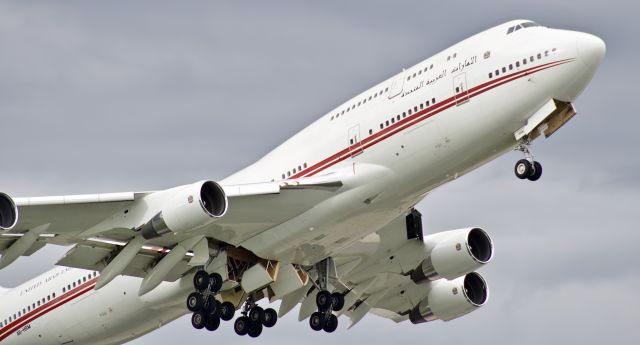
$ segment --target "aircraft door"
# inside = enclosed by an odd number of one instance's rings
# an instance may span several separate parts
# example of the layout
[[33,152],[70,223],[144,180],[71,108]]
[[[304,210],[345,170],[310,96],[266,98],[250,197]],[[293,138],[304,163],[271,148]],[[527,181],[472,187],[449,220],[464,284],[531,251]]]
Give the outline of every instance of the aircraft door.
[[466,79],[466,73],[462,73],[457,75],[453,79],[453,84],[455,101],[457,106],[467,102],[469,98]]
[[363,152],[363,149],[361,141],[360,132],[360,128],[359,124],[349,128],[348,133],[348,141],[349,153],[351,157],[353,157]]

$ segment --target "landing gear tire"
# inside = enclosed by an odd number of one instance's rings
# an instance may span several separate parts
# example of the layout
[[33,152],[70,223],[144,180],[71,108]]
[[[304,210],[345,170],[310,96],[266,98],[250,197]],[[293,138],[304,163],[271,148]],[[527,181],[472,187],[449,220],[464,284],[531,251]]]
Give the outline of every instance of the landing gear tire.
[[211,291],[215,293],[219,292],[222,287],[223,281],[223,279],[221,275],[217,273],[213,273],[209,275],[209,279],[210,287]]
[[220,325],[220,318],[217,316],[209,316],[205,322],[204,327],[206,330],[210,331],[214,331],[218,329]]
[[204,271],[198,271],[194,276],[193,280],[193,284],[196,290],[199,291],[204,291],[207,287],[209,283],[209,275]]
[[536,181],[541,177],[542,173],[542,167],[540,163],[536,161],[533,162],[532,170],[531,174],[526,178],[531,181]]
[[209,296],[208,299],[208,303],[206,307],[206,311],[208,316],[210,317],[214,317],[218,318],[220,313],[220,304],[213,296]]
[[205,313],[202,311],[197,311],[192,314],[192,316],[191,320],[192,326],[196,329],[201,329],[205,327],[206,317],[205,318]]
[[230,302],[224,302],[220,305],[219,310],[220,318],[225,321],[229,321],[234,318],[235,310],[235,306]]
[[198,311],[202,308],[203,304],[203,299],[202,295],[198,292],[192,292],[187,298],[186,304],[189,311],[194,312]]
[[248,333],[247,334],[252,338],[256,338],[261,335],[262,331],[263,331],[263,327],[262,323],[251,323],[248,329]]
[[520,159],[516,164],[514,168],[515,175],[520,179],[525,179],[529,177],[532,173],[533,171],[533,166],[529,161],[525,159]]
[[257,324],[261,324],[264,322],[265,318],[265,311],[260,307],[256,306],[250,310],[248,316],[251,322]]
[[277,313],[274,309],[270,308],[269,308],[264,311],[264,319],[263,323],[264,327],[270,328],[274,326],[277,322],[278,317]]
[[332,314],[327,319],[323,327],[323,330],[328,333],[332,333],[333,332],[337,329],[338,325],[338,317]]
[[336,292],[332,294],[331,293],[332,303],[332,307],[333,311],[339,311],[344,307],[345,299],[344,301],[344,296],[342,293]]
[[249,329],[250,323],[248,317],[243,316],[236,319],[236,320],[234,324],[234,330],[238,335],[243,336],[247,334]]
[[332,296],[330,292],[325,290],[321,291],[320,290],[316,296],[316,304],[319,311],[325,311],[330,309],[333,301],[332,300]]
[[323,314],[319,312],[314,312],[311,316],[309,320],[310,327],[315,331],[318,331],[322,330],[326,322],[325,318]]

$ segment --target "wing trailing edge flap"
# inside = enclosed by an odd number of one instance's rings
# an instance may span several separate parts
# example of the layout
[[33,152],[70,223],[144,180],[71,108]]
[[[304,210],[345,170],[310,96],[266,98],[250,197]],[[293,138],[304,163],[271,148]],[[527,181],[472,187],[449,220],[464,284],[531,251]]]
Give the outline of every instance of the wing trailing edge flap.
[[[115,241],[98,238],[91,238],[76,245],[67,252],[56,264],[57,265],[97,271],[103,271],[107,266],[117,255],[128,242]],[[126,266],[121,269],[120,274],[130,276],[145,278],[152,267],[171,251],[167,248],[150,245],[143,245]],[[162,279],[164,281],[175,281],[193,268],[189,263],[195,254],[188,252],[174,265]]]

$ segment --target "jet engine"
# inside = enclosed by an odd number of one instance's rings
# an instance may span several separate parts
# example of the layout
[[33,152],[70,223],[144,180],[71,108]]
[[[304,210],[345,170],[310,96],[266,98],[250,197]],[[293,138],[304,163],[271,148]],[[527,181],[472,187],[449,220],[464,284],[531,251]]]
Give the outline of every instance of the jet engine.
[[18,220],[18,210],[14,202],[11,197],[4,193],[0,193],[0,230],[8,230],[13,228],[16,224]]
[[430,290],[426,298],[424,299],[410,311],[409,316],[412,323],[417,324],[437,320],[449,321],[469,313],[484,305],[488,301],[489,291],[485,281],[478,273],[473,272],[451,281],[442,279],[434,282],[429,282]]
[[168,200],[157,214],[140,228],[143,238],[148,239],[158,237],[171,232],[182,232],[205,225],[221,217],[226,213],[228,205],[228,199],[223,189],[218,183],[211,181],[202,181],[179,188]]
[[474,271],[491,260],[493,253],[493,247],[492,242],[488,234],[483,230],[479,228],[468,228],[438,233],[425,237],[424,241],[429,253],[427,257],[416,269],[411,272],[411,277],[414,282],[418,283],[427,280],[433,281],[441,278],[445,278],[450,280]]

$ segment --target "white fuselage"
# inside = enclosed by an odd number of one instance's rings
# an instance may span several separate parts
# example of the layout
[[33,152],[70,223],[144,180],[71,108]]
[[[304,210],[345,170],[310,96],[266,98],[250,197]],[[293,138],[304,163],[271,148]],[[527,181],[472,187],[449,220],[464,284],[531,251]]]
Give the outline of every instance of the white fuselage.
[[[501,25],[469,38],[405,70],[349,100],[304,129],[257,162],[224,180],[222,184],[233,184],[284,180],[346,170],[353,172],[357,182],[346,191],[342,201],[339,196],[305,213],[303,218],[296,218],[251,237],[229,242],[250,250],[259,257],[309,265],[346,249],[358,239],[379,229],[423,198],[426,193],[484,164],[517,145],[514,134],[534,112],[551,99],[573,102],[591,79],[597,67],[597,38],[583,33],[537,27],[526,28],[507,34],[507,29],[516,21]],[[75,269],[57,268],[0,296],[0,344],[120,343],[144,334],[188,312],[182,303],[189,289],[181,279],[173,283],[165,283],[148,295],[137,297],[141,278],[120,277],[99,291],[93,291],[96,273]]]

